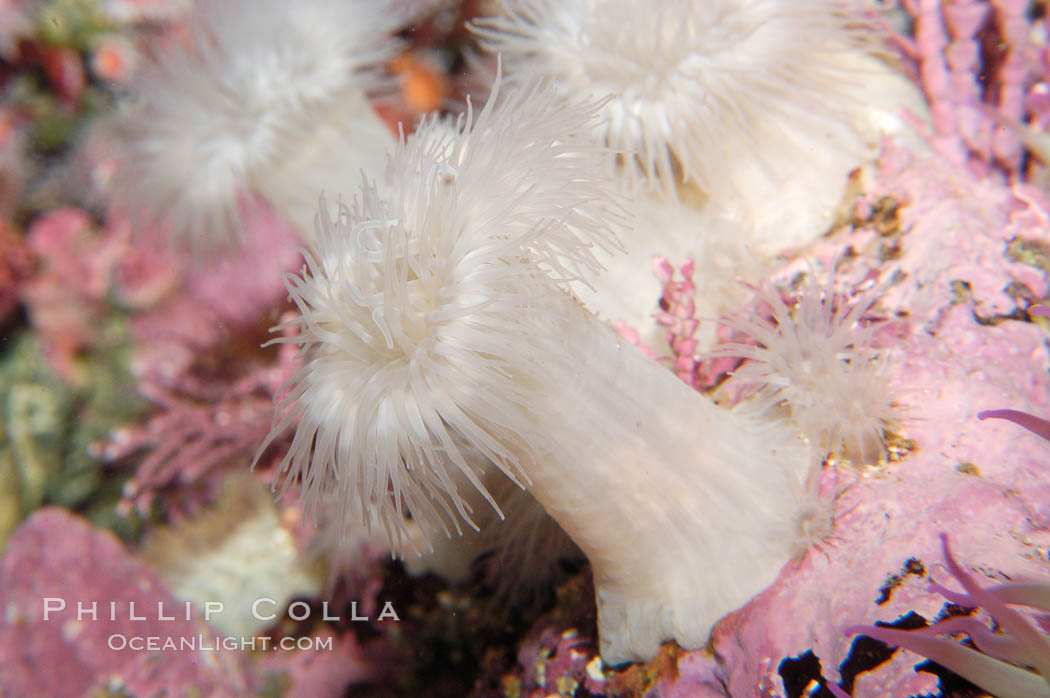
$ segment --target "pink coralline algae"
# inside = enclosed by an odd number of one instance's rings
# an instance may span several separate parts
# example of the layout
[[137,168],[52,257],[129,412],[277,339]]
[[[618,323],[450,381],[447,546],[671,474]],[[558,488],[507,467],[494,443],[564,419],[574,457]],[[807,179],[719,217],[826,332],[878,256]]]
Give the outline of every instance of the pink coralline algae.
[[[114,535],[95,531],[84,521],[60,509],[43,509],[30,518],[10,540],[0,566],[0,607],[6,609],[0,622],[0,694],[12,696],[79,696],[110,689],[136,696],[243,696],[253,691],[254,681],[248,672],[247,656],[239,651],[214,647],[222,639],[203,622],[203,612],[194,608],[186,621],[186,605],[174,599],[146,565],[130,556]],[[138,651],[122,646],[125,639],[150,637],[207,644],[212,649],[158,652]]]
[[[111,533],[94,530],[86,521],[60,508],[38,510],[11,538],[0,564],[0,606],[6,610],[0,622],[0,696],[75,696],[113,694],[136,696],[207,697],[216,698],[256,695],[268,685],[284,685],[289,698],[335,698],[344,694],[348,686],[377,680],[394,672],[389,643],[381,636],[361,645],[353,632],[319,629],[313,634],[291,638],[290,645],[275,635],[228,639],[208,625],[205,608],[175,599],[148,565],[130,554]],[[213,607],[211,614],[236,613],[237,609]],[[156,649],[133,649],[136,643],[153,642]]]
[[271,414],[271,397],[295,369],[290,351],[258,352],[267,326],[277,323],[286,296],[281,274],[301,263],[294,235],[275,214],[258,201],[246,199],[241,203],[252,234],[237,254],[205,263],[189,261],[180,251],[161,245],[155,231],[135,236],[127,221],[116,215],[100,229],[83,210],[60,208],[36,220],[28,232],[27,245],[37,268],[17,289],[53,368],[63,379],[79,385],[84,379],[78,355],[111,347],[106,328],[128,323],[133,344],[131,367],[142,395],[156,404],[158,411],[146,424],[117,430],[108,444],[97,444],[94,454],[109,462],[146,449],[150,450],[127,488],[127,501],[147,511],[154,491],[176,484],[198,483],[219,464],[246,457],[266,434]]
[[[292,232],[270,211],[256,202],[247,215],[254,225],[238,254],[204,266],[188,265],[176,289],[155,306],[132,317],[131,328],[138,345],[131,363],[142,395],[154,403],[159,410],[143,425],[119,429],[107,443],[97,445],[97,453],[104,461],[115,461],[140,451],[149,451],[125,489],[125,504],[147,512],[156,493],[169,487],[203,483],[217,467],[234,461],[246,467],[251,452],[266,435],[272,415],[272,398],[299,366],[289,345],[260,354],[256,342],[241,347],[244,336],[262,338],[265,327],[278,321],[285,294],[281,274],[301,263]],[[138,286],[148,286],[149,273],[143,273]]]
[[714,669],[729,696],[798,696],[807,685],[835,683],[856,697],[907,695],[935,691],[940,679],[900,653],[874,660],[841,634],[847,623],[895,622],[913,612],[931,620],[941,609],[944,600],[926,589],[927,569],[940,558],[939,531],[951,531],[954,544],[1002,579],[1036,579],[1050,577],[1046,554],[1050,543],[1048,449],[1040,439],[1016,436],[1016,426],[1000,421],[980,424],[977,413],[1004,404],[1032,414],[1050,414],[1050,383],[1045,330],[1030,321],[1029,309],[1048,294],[1046,255],[1050,235],[1045,198],[1026,185],[979,179],[938,156],[916,160],[898,148],[886,146],[877,181],[857,207],[854,221],[819,241],[772,277],[784,289],[799,275],[835,270],[833,287],[846,295],[875,278],[887,286],[872,311],[890,320],[875,339],[888,356],[887,381],[902,418],[901,432],[887,436],[887,459],[853,475],[827,465],[824,480],[848,479],[848,486],[824,487],[836,495],[834,536],[821,545],[822,553],[785,566],[777,582],[746,606],[723,619],[713,630]]
[[656,317],[659,327],[666,328],[668,340],[672,353],[671,360],[675,373],[686,382],[698,387],[694,379],[698,362],[697,357],[698,342],[695,336],[701,322],[695,316],[695,286],[692,279],[695,266],[693,260],[687,260],[678,270],[681,276],[680,282],[675,280],[675,269],[666,259],[659,257],[654,260],[654,273],[664,286],[659,303],[660,310]]
[[[929,588],[962,609],[981,607],[996,621],[996,632],[978,619],[958,615],[957,609],[946,609],[948,615],[928,628],[907,631],[879,626],[853,626],[846,629],[847,634],[858,633],[894,646],[902,647],[934,660],[1002,698],[1033,698],[1050,694],[1050,640],[1044,635],[1047,625],[1047,616],[1037,617],[1038,626],[1011,606],[1029,606],[1050,612],[1050,583],[1009,583],[985,588],[956,561],[950,550],[947,536],[942,534],[941,538],[945,561],[952,575],[964,588],[966,593],[954,592],[932,581]],[[959,633],[968,635],[977,646],[977,650],[966,648],[956,642],[939,637]],[[837,696],[845,696],[845,692],[833,690]],[[1035,673],[1020,667],[1033,666]]]
[[136,287],[146,286],[171,265],[181,270],[177,286],[148,312],[136,314],[132,319],[132,332],[139,341],[141,349],[135,361],[135,369],[139,376],[153,375],[170,379],[180,374],[196,355],[214,351],[241,333],[274,323],[279,308],[286,295],[282,274],[297,269],[302,262],[297,238],[288,226],[259,198],[241,197],[238,210],[248,225],[244,242],[236,251],[226,255],[218,254],[208,261],[191,261],[179,252],[169,250],[159,254],[148,251],[154,258],[140,257],[140,265],[147,265],[136,275]]
[[968,164],[974,171],[985,175],[995,168],[1010,174],[1019,174],[1022,164],[1022,122],[1030,115],[1034,126],[1042,127],[1050,117],[1050,104],[1046,97],[1050,73],[1046,59],[1046,26],[1042,22],[1032,25],[1026,17],[1029,0],[900,0],[914,24],[914,36],[895,36],[916,73],[929,102],[932,121],[931,145],[954,164]]
[[[97,455],[105,461],[114,461],[141,451],[146,453],[124,491],[124,508],[134,505],[142,513],[148,512],[156,495],[174,488],[183,488],[184,495],[193,490],[190,485],[205,486],[205,491],[197,494],[208,497],[214,493],[207,487],[219,481],[209,481],[207,476],[228,462],[247,466],[247,455],[267,435],[272,415],[272,398],[280,387],[296,370],[294,351],[282,350],[275,365],[255,364],[238,380],[207,383],[199,376],[183,375],[175,388],[148,381],[140,382],[139,391],[157,407],[158,412],[141,426],[118,429],[106,443],[97,446]],[[169,507],[169,515],[178,513],[178,507]],[[190,505],[200,497],[190,497]]]
[[27,307],[31,324],[40,335],[50,362],[56,373],[68,381],[74,381],[76,372],[75,359],[77,353],[101,341],[101,319],[106,309],[106,299],[115,267],[121,262],[123,243],[115,236],[96,228],[87,213],[75,208],[63,208],[51,212],[35,221],[28,231],[27,244],[36,261],[36,271],[19,289],[21,300]]
[[[695,300],[696,288],[693,278],[696,268],[694,260],[688,259],[676,269],[667,258],[657,256],[653,261],[653,272],[663,286],[657,308],[654,314],[657,324],[665,333],[666,344],[671,353],[663,357],[655,350],[641,342],[638,332],[621,324],[616,328],[622,335],[649,355],[668,364],[678,377],[698,390],[704,390],[717,386],[740,361],[734,357],[704,357],[699,348],[699,341],[696,335],[702,321],[698,315]],[[720,324],[716,332],[719,342],[744,341],[745,337],[724,324]]]
[[53,368],[67,381],[77,382],[77,354],[100,347],[104,340],[104,318],[115,310],[127,312],[138,347],[133,367],[140,379],[176,380],[196,358],[232,341],[237,333],[277,320],[266,313],[280,307],[285,293],[281,273],[296,268],[301,260],[293,234],[275,214],[257,200],[245,199],[240,205],[251,225],[252,239],[235,255],[203,263],[191,263],[183,254],[159,244],[160,237],[154,230],[135,236],[127,221],[116,215],[104,226],[98,226],[86,212],[75,208],[60,208],[35,220],[28,231],[26,244],[37,269],[18,288],[32,325],[40,335]]
[[[1005,409],[987,410],[978,413],[978,418],[982,420],[989,419],[1002,419],[1013,422],[1046,440],[1050,440],[1050,421],[1022,411],[1003,408]],[[1050,307],[1044,306],[1034,306],[1028,310],[1033,316],[1050,317]]]

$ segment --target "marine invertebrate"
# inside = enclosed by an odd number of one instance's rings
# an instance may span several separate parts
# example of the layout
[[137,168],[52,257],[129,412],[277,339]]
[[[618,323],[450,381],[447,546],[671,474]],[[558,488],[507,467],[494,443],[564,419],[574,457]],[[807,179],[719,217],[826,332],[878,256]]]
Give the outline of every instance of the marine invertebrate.
[[980,420],[990,419],[1001,419],[1010,421],[1045,439],[1050,440],[1050,423],[1046,420],[1022,411],[1010,409],[1001,409],[982,411],[977,415]]
[[[545,306],[572,302],[546,275],[577,279],[582,265],[597,270],[586,244],[613,245],[614,203],[585,163],[601,157],[600,150],[573,138],[573,131],[588,120],[588,110],[560,113],[548,97],[534,89],[508,98],[497,111],[492,100],[475,118],[472,112],[458,123],[429,120],[395,154],[382,187],[365,184],[352,208],[340,203],[338,219],[331,220],[323,203],[319,212],[318,258],[309,257],[302,277],[287,277],[289,292],[302,314],[292,322],[300,332],[287,340],[301,345],[308,363],[297,375],[288,402],[298,401],[301,415],[287,415],[274,431],[300,416],[296,440],[284,464],[293,476],[304,472],[307,498],[318,496],[325,475],[339,460],[361,461],[353,471],[371,464],[386,475],[362,483],[344,482],[343,486],[368,485],[360,503],[375,502],[374,520],[393,530],[401,529],[402,489],[416,521],[442,530],[440,511],[415,495],[432,487],[455,499],[454,507],[465,521],[471,521],[446,468],[460,472],[480,491],[485,491],[453,433],[476,439],[481,455],[502,467],[516,482],[526,481],[498,440],[479,437],[484,427],[498,434],[527,432],[527,424],[499,403],[525,401],[499,355],[512,352],[500,332],[478,338],[479,328],[514,330],[514,315],[543,318]],[[442,444],[439,452],[426,449],[410,454],[434,469],[403,470],[400,453],[412,443],[386,442],[383,421],[409,422],[417,439],[431,434]],[[478,387],[448,385],[448,396],[431,395],[449,369],[471,378]],[[472,396],[470,404],[495,403],[477,414],[449,406]],[[562,343],[549,330],[528,341]],[[373,368],[386,365],[393,374],[372,379]],[[388,480],[393,480],[395,512],[385,494]],[[370,445],[350,448],[351,436],[360,436]],[[322,467],[310,466],[310,445]],[[387,414],[368,414],[376,401]],[[507,142],[520,160],[509,163]],[[487,351],[470,350],[481,340]],[[353,430],[341,437],[345,422]],[[497,197],[515,195],[508,204]]]
[[773,245],[786,246],[817,236],[843,193],[848,172],[862,163],[882,133],[904,130],[894,111],[903,101],[922,109],[916,91],[900,76],[869,54],[848,24],[861,19],[839,0],[766,1],[742,0],[673,0],[656,8],[624,0],[500,0],[498,16],[474,20],[475,29],[487,47],[502,54],[511,75],[551,77],[565,94],[606,98],[598,136],[622,155],[622,174],[633,188],[675,196],[680,185],[692,184],[705,206],[713,206],[736,220],[781,228]]
[[758,343],[729,342],[711,351],[710,357],[738,357],[750,359],[733,372],[734,379],[752,387],[748,408],[764,412],[779,406],[785,408],[794,424],[820,448],[860,464],[874,462],[883,454],[883,430],[896,420],[886,378],[886,356],[872,348],[872,337],[879,324],[862,321],[882,291],[878,286],[851,301],[815,282],[812,269],[791,308],[777,290],[769,287],[757,288],[757,298],[771,310],[771,318],[731,315],[723,322]]
[[[1050,421],[1020,410],[1010,409],[997,409],[979,412],[977,416],[979,420],[992,419],[1001,419],[1012,422],[1046,440],[1050,440]],[[1050,307],[1038,305],[1030,308],[1029,312],[1033,315],[1044,317],[1050,317]]]
[[[542,0],[501,1],[501,16],[476,20],[475,28],[492,50],[502,52],[511,69],[562,77],[565,92],[612,97],[605,104],[604,140],[625,157],[625,176],[636,186],[673,192],[679,180],[695,180],[703,191],[716,194],[729,184],[720,167],[738,157],[729,157],[728,150],[740,141],[739,132],[757,128],[774,132],[756,134],[751,157],[761,157],[761,144],[782,130],[777,117],[795,117],[799,104],[820,102],[838,70],[824,52],[845,40],[829,2],[806,2],[796,8],[775,3],[699,2],[680,0],[655,9],[627,2],[597,0],[557,3]],[[801,89],[794,102],[782,99],[787,91]],[[633,29],[628,34],[621,31],[625,20]]]
[[251,189],[260,192],[309,241],[318,192],[358,175],[361,169],[376,173],[394,139],[371,107],[366,95],[385,86],[378,67],[398,50],[390,35],[407,17],[388,3],[306,1],[290,5],[279,0],[223,0],[198,4],[185,20],[184,40],[168,39],[131,89],[135,98],[120,117],[119,164],[115,191],[123,197],[122,204],[141,219],[169,224],[173,238],[201,246],[234,240],[242,223],[238,198]]
[[277,414],[271,438],[298,420],[296,434],[283,464],[286,486],[298,480],[308,502],[334,496],[350,521],[386,530],[397,548],[413,545],[404,520],[408,511],[427,537],[475,523],[465,491],[474,488],[493,508],[498,504],[481,480],[496,469],[531,493],[590,559],[595,579],[602,657],[612,663],[652,657],[664,639],[697,648],[706,642],[712,623],[770,583],[792,554],[808,497],[809,453],[790,430],[717,407],[585,310],[566,290],[567,282],[597,271],[593,250],[612,247],[618,209],[605,178],[607,153],[586,135],[596,106],[562,105],[551,89],[533,85],[494,97],[476,117],[471,111],[456,125],[428,120],[392,157],[385,181],[365,184],[334,221],[320,204],[317,255],[299,275],[288,276],[288,289],[300,312],[295,338],[279,339],[300,345],[304,363]]
[[[844,631],[847,635],[863,634],[886,643],[907,649],[930,658],[1001,698],[1030,698],[1050,696],[1050,641],[1045,634],[1045,624],[1041,629],[1011,606],[1027,606],[1050,612],[1050,583],[1013,583],[984,587],[953,558],[946,533],[940,536],[946,564],[953,577],[964,587],[966,593],[955,592],[932,582],[929,588],[953,603],[970,608],[980,606],[996,620],[998,631],[990,630],[986,624],[969,617],[950,617],[924,629],[909,631],[873,626],[849,626]],[[937,636],[958,633],[969,635],[977,650]]]
[[[611,322],[625,322],[649,342],[660,341],[650,318],[660,297],[660,286],[650,273],[654,255],[676,260],[692,258],[699,264],[697,304],[701,315],[722,315],[737,299],[736,277],[756,282],[769,272],[762,265],[775,254],[815,239],[831,225],[853,171],[870,163],[883,136],[910,136],[898,112],[903,105],[919,116],[925,112],[921,93],[901,74],[877,56],[878,44],[855,29],[866,21],[841,0],[673,0],[654,7],[626,0],[500,0],[496,16],[477,19],[473,25],[486,47],[503,55],[511,79],[528,80],[541,76],[552,81],[566,98],[581,94],[602,100],[604,121],[596,123],[591,135],[620,154],[617,171],[625,187],[638,195],[634,204],[645,230],[624,238],[627,255],[600,259],[611,272],[594,280],[594,289],[574,289],[589,308]],[[697,339],[708,348],[712,338],[704,328]]]
[[[434,541],[434,552],[419,557],[409,556],[403,562],[412,575],[430,572],[457,583],[480,579],[502,603],[516,605],[532,600],[550,588],[563,569],[563,563],[582,560],[583,556],[578,547],[527,490],[523,489],[496,469],[491,469],[482,481],[486,491],[491,494],[499,509],[489,506],[481,495],[464,481],[460,494],[468,501],[477,530],[465,530],[459,538]],[[353,530],[361,527],[351,520],[350,531],[342,532],[345,538],[354,542]],[[322,536],[327,536],[329,547],[334,542],[336,551],[343,547],[331,539],[333,533],[322,530]]]

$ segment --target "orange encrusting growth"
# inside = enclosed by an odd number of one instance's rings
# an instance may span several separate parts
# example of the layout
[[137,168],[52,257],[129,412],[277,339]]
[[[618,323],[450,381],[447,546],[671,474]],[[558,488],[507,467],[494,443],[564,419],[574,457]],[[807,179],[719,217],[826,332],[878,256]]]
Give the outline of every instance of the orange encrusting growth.
[[448,93],[448,82],[444,70],[432,61],[411,52],[404,52],[390,62],[390,71],[399,77],[401,86],[400,94],[403,105],[414,112],[427,113],[437,110]]

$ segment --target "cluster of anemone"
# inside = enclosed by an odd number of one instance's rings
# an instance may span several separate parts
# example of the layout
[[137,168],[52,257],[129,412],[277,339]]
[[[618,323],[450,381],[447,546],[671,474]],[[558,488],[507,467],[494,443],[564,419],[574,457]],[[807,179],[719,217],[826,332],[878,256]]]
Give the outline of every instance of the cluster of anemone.
[[567,285],[597,272],[593,249],[614,246],[622,209],[607,182],[606,151],[585,136],[596,105],[566,105],[542,85],[492,97],[483,111],[456,122],[427,121],[392,154],[385,179],[363,186],[334,221],[320,215],[316,257],[287,283],[299,310],[294,338],[304,359],[273,433],[297,423],[295,438],[282,466],[288,481],[300,482],[307,501],[339,500],[357,524],[387,531],[395,549],[412,544],[416,530],[404,522],[409,510],[423,542],[476,524],[472,491],[497,512],[500,504],[484,483],[495,473],[528,491],[589,558],[595,581],[602,655],[608,663],[650,658],[668,638],[693,649],[705,644],[712,623],[768,585],[798,550],[799,533],[811,527],[811,454],[791,428],[723,409],[685,384],[579,305]]

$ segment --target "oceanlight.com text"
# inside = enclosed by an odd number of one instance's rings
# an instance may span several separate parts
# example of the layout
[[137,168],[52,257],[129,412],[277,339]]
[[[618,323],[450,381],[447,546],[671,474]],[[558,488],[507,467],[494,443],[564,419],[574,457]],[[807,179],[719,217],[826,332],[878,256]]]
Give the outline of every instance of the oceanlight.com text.
[[333,647],[333,636],[311,637],[283,637],[276,640],[266,636],[240,637],[228,637],[199,634],[195,636],[183,636],[175,637],[126,635],[118,633],[109,636],[107,643],[110,649],[118,651],[123,650],[158,652],[171,651],[239,651],[302,650],[330,651]]

